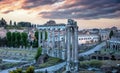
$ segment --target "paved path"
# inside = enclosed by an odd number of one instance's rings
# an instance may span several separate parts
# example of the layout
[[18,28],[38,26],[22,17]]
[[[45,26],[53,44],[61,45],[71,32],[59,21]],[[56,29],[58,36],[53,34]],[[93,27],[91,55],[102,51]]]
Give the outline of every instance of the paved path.
[[66,62],[62,62],[64,63],[60,63],[56,65],[45,68],[40,69],[36,69],[35,72],[39,72],[40,71],[44,72],[46,70],[52,73],[53,71],[57,71],[58,70],[64,66],[65,66]]
[[79,54],[79,56],[84,56],[89,55],[95,52],[96,51],[100,50],[102,47],[106,45],[106,42],[102,42],[102,43],[98,45],[92,49],[85,52]]
[[0,73],[10,73],[8,72],[16,69],[16,67],[15,67],[13,68],[12,68],[0,71]]
[[[56,65],[45,68],[40,69],[36,69],[35,72],[40,72],[40,71],[44,72],[46,70],[52,73],[53,72],[58,70],[64,66],[65,66],[66,62],[62,62],[64,63],[60,63]],[[13,68],[12,68],[0,71],[0,73],[10,73],[8,72],[16,69],[16,67],[15,67]],[[26,65],[27,65],[27,64],[26,63]]]
[[[16,67],[12,67],[14,68],[11,68],[0,71],[0,73],[9,73],[9,71],[10,71],[16,70]],[[25,64],[19,67],[21,68],[23,66],[29,66],[33,64],[34,63],[28,63],[30,64]]]
[[6,59],[2,59],[2,61],[14,63],[21,62],[29,62],[27,61],[18,60]]
[[[51,72],[52,73],[53,71],[57,71],[58,70],[64,66],[65,66],[66,62],[62,62],[64,63],[60,63],[56,65],[45,68],[40,69],[36,69],[35,72],[44,71],[46,70]],[[88,52],[80,53],[79,56],[91,55],[89,54],[91,54],[98,50],[99,50],[104,46],[107,44],[104,42],[98,45],[92,49],[87,51]],[[1,73],[8,73],[8,71],[10,71],[16,69],[15,67],[13,68],[4,70],[0,72]]]

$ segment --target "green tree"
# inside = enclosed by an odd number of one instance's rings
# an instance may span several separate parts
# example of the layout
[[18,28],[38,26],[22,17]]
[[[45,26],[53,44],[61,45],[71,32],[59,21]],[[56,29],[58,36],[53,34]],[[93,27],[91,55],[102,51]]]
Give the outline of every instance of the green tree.
[[38,31],[36,31],[35,33],[35,37],[38,41]]
[[33,47],[38,47],[38,31],[36,31],[34,35],[36,39],[33,41]]
[[14,24],[15,27],[17,25],[15,21]]
[[15,37],[16,33],[14,32],[13,31],[11,40],[12,42],[11,43],[14,48],[16,44],[16,37],[15,39],[16,35]]
[[45,31],[45,40],[47,40],[48,36],[47,31]]
[[18,26],[23,27],[31,27],[31,23],[29,22],[18,22]]
[[25,47],[29,46],[28,45],[28,39],[27,41],[28,37],[27,33],[23,32],[21,35],[22,42]]
[[7,42],[7,46],[9,46],[10,48],[12,41],[11,40],[12,36],[11,32],[7,32],[6,34]]
[[2,63],[2,59],[0,57],[0,63]]
[[9,24],[10,24],[11,27],[12,25],[12,21],[11,19]]
[[26,73],[36,73],[34,71],[34,67],[32,66],[31,66],[27,68]]
[[109,37],[111,38],[113,35],[113,31],[110,31]]
[[111,60],[116,60],[115,56],[113,55],[111,55]]
[[37,61],[42,52],[42,48],[40,46],[37,50],[37,52],[35,56],[35,60]]
[[20,32],[17,32],[16,34],[16,38],[17,42],[15,43],[17,43],[17,47],[20,47],[20,43],[21,37]]
[[6,27],[7,23],[5,20],[5,19],[2,18],[0,21],[0,27]]

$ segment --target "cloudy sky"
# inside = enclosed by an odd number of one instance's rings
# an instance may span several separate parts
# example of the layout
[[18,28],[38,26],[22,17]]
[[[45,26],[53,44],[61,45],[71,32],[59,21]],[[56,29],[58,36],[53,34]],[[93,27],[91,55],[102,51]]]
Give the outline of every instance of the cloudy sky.
[[120,28],[120,0],[0,0],[0,18],[4,17],[7,21],[11,20],[19,22],[20,21],[28,21],[37,24],[42,24],[46,23],[46,21],[50,20],[54,20],[58,23],[67,23],[67,19],[71,18],[77,21],[78,26],[82,29],[85,28],[103,28],[115,26],[119,28]]

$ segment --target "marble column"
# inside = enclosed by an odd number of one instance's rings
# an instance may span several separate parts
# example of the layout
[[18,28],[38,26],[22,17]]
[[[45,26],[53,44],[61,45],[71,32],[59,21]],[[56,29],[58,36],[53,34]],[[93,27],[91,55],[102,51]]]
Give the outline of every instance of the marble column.
[[53,27],[52,32],[52,53],[53,51],[52,55],[54,58],[55,52],[55,32],[54,34],[55,30]]
[[43,47],[44,43],[43,45],[44,41],[44,29],[42,29],[42,46],[44,49],[44,45]]
[[59,44],[58,48],[60,49],[60,27],[58,30],[58,38]]
[[58,57],[61,58],[60,56],[62,55],[60,55],[61,51],[60,53],[61,48],[60,45],[61,47],[60,35],[60,27],[58,30],[58,43],[59,41],[58,50]]
[[67,60],[66,71],[69,72],[70,70],[70,30],[68,26],[67,28],[67,39],[66,37],[67,41]]
[[44,29],[40,30],[42,31],[42,39],[40,40],[42,40],[41,44],[42,48],[42,54],[46,53],[45,52],[44,45],[44,38],[43,40],[44,36]]
[[47,48],[46,47],[47,51],[47,54],[49,54],[49,38],[50,40],[49,36],[50,38],[49,31],[49,27],[47,30],[47,46],[46,44]]
[[63,49],[67,48],[64,46],[66,46],[65,41],[66,43],[65,38],[66,40],[65,35],[66,37],[65,33],[65,29],[63,29]]
[[71,37],[72,35],[72,44],[71,42],[72,46],[72,57],[71,55],[72,59],[71,57],[72,61],[74,61],[75,55],[75,39],[74,32],[74,28],[71,33],[72,33]]
[[41,47],[41,30],[39,28],[38,33],[39,36],[38,41],[39,47]]
[[78,72],[78,28],[77,25],[74,32],[75,42],[75,62],[74,60],[75,64],[75,72]]
[[65,42],[65,30],[63,28],[63,43],[62,47],[63,45],[62,50],[63,48],[62,59],[65,60],[66,59],[66,55]]

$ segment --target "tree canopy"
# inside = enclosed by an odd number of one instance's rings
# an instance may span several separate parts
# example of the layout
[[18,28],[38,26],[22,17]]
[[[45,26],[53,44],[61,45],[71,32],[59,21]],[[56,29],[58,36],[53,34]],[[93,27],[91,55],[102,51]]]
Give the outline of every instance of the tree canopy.
[[109,37],[111,38],[113,35],[113,31],[110,31]]

